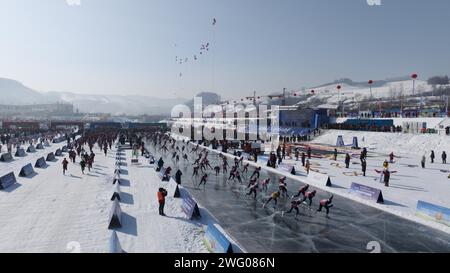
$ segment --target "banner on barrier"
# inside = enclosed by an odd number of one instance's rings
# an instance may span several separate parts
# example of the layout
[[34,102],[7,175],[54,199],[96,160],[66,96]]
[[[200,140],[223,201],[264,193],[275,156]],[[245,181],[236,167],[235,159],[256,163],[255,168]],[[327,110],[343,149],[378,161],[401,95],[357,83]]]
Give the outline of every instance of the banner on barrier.
[[420,216],[427,219],[430,219],[437,222],[450,226],[450,208],[448,208],[430,203],[423,201],[419,200],[417,203],[416,211],[416,215]]
[[167,182],[169,181],[171,177],[166,175],[164,175],[166,170],[165,166],[164,168],[163,166],[159,171],[158,175],[159,177],[162,181],[167,181]]
[[32,167],[31,163],[28,164],[22,167],[20,172],[19,175],[19,176],[24,177],[26,177],[34,173],[33,167]]
[[37,159],[34,167],[40,168],[44,168],[46,166],[46,162],[44,157],[39,158]]
[[349,190],[349,193],[356,195],[362,198],[374,201],[378,203],[383,203],[384,201],[382,193],[383,192],[379,189],[352,182],[351,186]]
[[183,197],[183,201],[181,205],[181,208],[182,210],[186,215],[188,219],[197,219],[201,217],[199,209],[197,204],[193,199],[191,196],[188,195]]
[[178,185],[174,179],[172,177],[169,181],[168,185],[167,183],[167,188],[168,196],[169,196],[177,198],[181,197],[180,196],[180,191]]
[[257,159],[257,163],[262,165],[266,166],[268,162],[268,156],[264,156],[266,155],[262,156],[258,156]]
[[296,175],[296,171],[294,166],[290,164],[282,163],[278,165],[278,169],[285,171],[293,175]]
[[208,250],[213,253],[233,253],[232,247],[231,243],[226,237],[215,225],[215,224],[210,223],[207,228],[204,239],[205,239],[205,244]]
[[5,162],[9,162],[13,160],[13,158],[11,154],[12,153],[3,153],[0,158],[0,161]]
[[330,178],[327,174],[317,173],[319,172],[310,171],[306,179],[312,183],[316,183],[330,187],[332,186]]
[[55,160],[55,156],[53,152],[52,152],[48,154],[46,158],[46,161],[54,161]]
[[0,178],[0,189],[5,189],[10,186],[17,182],[16,178],[13,171],[1,177]]
[[23,148],[19,148],[19,150],[18,148],[15,154],[16,157],[22,157],[26,156],[25,150]]

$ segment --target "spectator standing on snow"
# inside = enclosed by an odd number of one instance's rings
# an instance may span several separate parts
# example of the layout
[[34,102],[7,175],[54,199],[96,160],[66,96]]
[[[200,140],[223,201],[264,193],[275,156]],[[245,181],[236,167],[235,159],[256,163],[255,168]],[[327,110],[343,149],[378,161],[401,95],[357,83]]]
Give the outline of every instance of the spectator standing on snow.
[[446,164],[446,162],[447,156],[445,151],[443,151],[441,156],[442,160],[442,163],[445,164]]
[[305,166],[306,154],[303,152],[302,151],[301,158],[302,166]]
[[175,175],[175,180],[177,184],[181,184],[181,179],[182,173],[180,169],[178,169]]
[[431,156],[430,154],[431,163],[434,163],[435,154],[433,149],[432,151],[431,149]]
[[345,157],[345,162],[346,168],[349,168],[350,162],[350,155],[347,153]]
[[68,163],[69,163],[65,157],[62,163],[63,167],[63,175],[65,175],[66,170],[67,172]]
[[422,157],[421,164],[422,168],[425,168],[426,158],[424,154]]
[[363,176],[366,176],[366,172],[367,164],[365,159],[364,158],[361,162],[361,165]]
[[338,160],[337,159],[337,157],[338,153],[336,148],[335,147],[333,154],[334,161]]
[[309,160],[306,160],[305,167],[307,174],[309,174],[310,168],[310,164]]
[[159,215],[163,216],[167,216],[164,214],[165,198],[167,195],[167,191],[163,188],[159,188],[158,193],[157,191],[157,196],[159,204]]

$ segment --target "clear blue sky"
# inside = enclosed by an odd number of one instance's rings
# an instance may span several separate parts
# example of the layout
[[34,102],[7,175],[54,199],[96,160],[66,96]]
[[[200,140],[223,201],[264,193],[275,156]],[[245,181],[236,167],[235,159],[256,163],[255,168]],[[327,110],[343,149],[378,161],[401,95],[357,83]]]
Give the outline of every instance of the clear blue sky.
[[[382,0],[382,6],[368,6],[365,0],[221,0],[81,0],[81,6],[68,6],[65,0],[0,0],[0,77],[12,78],[40,91],[68,91],[82,93],[141,94],[163,97],[189,97],[200,91],[214,91],[227,98],[250,94],[253,90],[264,93],[280,90],[284,87],[289,89],[314,86],[346,76],[355,80],[382,79],[387,77],[408,75],[416,71],[422,79],[432,75],[450,73],[450,0]],[[210,42],[208,54],[199,55],[200,45]],[[188,63],[181,65],[175,62],[176,56],[189,57]],[[212,18],[218,23],[212,27]],[[198,57],[197,61],[192,60],[195,53]]]

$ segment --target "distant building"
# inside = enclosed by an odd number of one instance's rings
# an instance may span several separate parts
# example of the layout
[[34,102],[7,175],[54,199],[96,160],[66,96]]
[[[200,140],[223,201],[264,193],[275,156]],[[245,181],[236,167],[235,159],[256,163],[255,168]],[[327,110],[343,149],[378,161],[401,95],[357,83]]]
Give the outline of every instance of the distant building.
[[52,104],[43,104],[21,105],[0,105],[0,117],[7,118],[11,117],[18,118],[34,118],[32,119],[44,118],[54,116],[69,116],[74,114],[74,108],[73,104],[63,103],[54,103]]

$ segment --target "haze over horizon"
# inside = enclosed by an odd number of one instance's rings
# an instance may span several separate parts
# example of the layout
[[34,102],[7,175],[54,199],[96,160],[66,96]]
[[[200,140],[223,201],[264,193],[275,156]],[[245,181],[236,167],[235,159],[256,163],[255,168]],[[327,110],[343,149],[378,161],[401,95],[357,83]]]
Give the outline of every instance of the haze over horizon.
[[[449,16],[450,2],[445,0],[424,1],[412,0],[382,1],[382,6],[369,6],[365,0],[332,1],[328,0],[276,1],[272,0],[220,1],[197,0],[193,1],[157,1],[135,0],[133,5],[121,0],[81,0],[80,6],[69,6],[65,0],[0,0],[0,29],[3,38],[0,47],[0,77],[14,79],[35,90],[97,94],[136,95],[170,98],[189,98],[202,91],[216,92],[225,98],[248,95],[254,90],[261,94],[279,91],[283,88],[295,89],[323,84],[345,77],[358,81],[387,78],[418,73],[420,79],[449,73],[450,53]],[[199,49],[206,44],[210,44],[207,51]],[[213,17],[218,21],[213,26]]]

